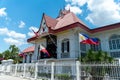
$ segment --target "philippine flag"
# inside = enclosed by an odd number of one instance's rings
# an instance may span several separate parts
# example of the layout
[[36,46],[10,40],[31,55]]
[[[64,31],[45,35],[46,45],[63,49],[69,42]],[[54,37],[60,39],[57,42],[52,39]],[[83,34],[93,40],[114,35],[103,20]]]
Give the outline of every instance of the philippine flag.
[[98,45],[100,42],[98,38],[92,38],[91,38],[93,42],[94,40],[94,44]]
[[99,44],[99,40],[96,38],[91,38],[86,35],[87,34],[81,34],[80,32],[79,37],[79,42],[86,44],[91,44],[98,45]]
[[23,58],[25,57],[25,54],[24,53],[20,53],[19,56]]
[[90,38],[87,36],[87,35],[79,33],[79,42],[82,42]]
[[49,53],[44,46],[40,45],[40,51],[48,55],[49,58],[50,56],[50,54]]

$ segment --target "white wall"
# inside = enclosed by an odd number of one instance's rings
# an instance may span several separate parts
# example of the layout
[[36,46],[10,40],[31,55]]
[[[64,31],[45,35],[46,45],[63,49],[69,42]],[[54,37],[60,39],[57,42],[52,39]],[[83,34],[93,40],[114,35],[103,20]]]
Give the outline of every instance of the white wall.
[[[46,39],[42,39],[42,40],[36,42],[35,44],[35,48],[34,53],[32,59],[33,62],[37,60],[38,52],[38,48],[40,45],[41,44],[45,45],[43,46],[46,47]],[[39,55],[40,57],[40,54]]]
[[118,28],[119,29],[115,29],[102,32],[97,33],[92,35],[94,37],[96,37],[100,39],[101,41],[101,47],[103,51],[105,51],[110,52],[109,45],[109,38],[114,34],[120,35],[120,29]]
[[67,31],[57,35],[57,47],[58,45],[57,50],[57,58],[61,58],[61,52],[62,54],[61,47],[62,40],[67,39],[69,39],[70,51],[70,58],[77,58],[78,56],[79,49],[79,45],[78,42],[79,44],[78,37],[78,33],[76,31],[72,30],[69,30]]
[[[77,58],[81,55],[79,54],[80,52],[79,48],[80,50],[79,41],[79,37],[78,33],[81,33],[79,32],[84,33],[85,33],[89,35],[91,36],[89,37],[96,37],[100,39],[101,41],[101,47],[103,51],[105,51],[110,52],[109,47],[109,42],[108,44],[109,38],[112,34],[119,34],[120,36],[120,29],[109,30],[107,31],[97,33],[93,34],[91,34],[85,31],[80,28],[77,28],[77,30],[75,29],[73,29],[61,32],[57,34],[56,33],[57,39],[57,58],[60,59],[61,57],[61,52],[62,54],[61,47],[62,40],[67,39],[71,40],[70,41],[70,58]],[[38,48],[39,44],[44,44],[46,48],[46,39],[44,39],[40,41],[38,40],[35,45],[35,50],[33,56],[34,54],[33,60],[37,60],[37,58]],[[88,49],[91,47],[87,46]]]

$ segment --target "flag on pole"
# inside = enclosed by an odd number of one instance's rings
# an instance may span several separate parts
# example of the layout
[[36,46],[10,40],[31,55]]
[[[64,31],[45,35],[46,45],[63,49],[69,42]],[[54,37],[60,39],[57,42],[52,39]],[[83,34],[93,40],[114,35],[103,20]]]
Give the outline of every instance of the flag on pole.
[[49,58],[50,56],[50,54],[49,53],[43,45],[40,45],[40,51],[48,55]]
[[87,36],[87,35],[79,33],[79,42],[82,42],[90,38]]
[[91,38],[85,34],[81,34],[80,32],[79,37],[79,42],[86,44],[91,44],[98,45],[99,43],[98,39],[96,38]]
[[92,41],[94,41],[97,46],[99,43],[100,43],[98,38],[92,38],[91,37]]
[[24,53],[20,53],[19,56],[23,58],[25,57],[25,54]]

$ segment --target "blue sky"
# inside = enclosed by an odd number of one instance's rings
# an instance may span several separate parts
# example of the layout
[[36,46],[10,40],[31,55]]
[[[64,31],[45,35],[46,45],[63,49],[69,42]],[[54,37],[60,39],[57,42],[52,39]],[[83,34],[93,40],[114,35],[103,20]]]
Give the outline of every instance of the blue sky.
[[106,25],[120,22],[120,0],[0,0],[0,43],[0,52],[2,52],[8,49],[9,45],[13,44],[17,45],[20,49],[21,51],[25,48],[31,45],[27,43],[26,40],[33,35],[33,32],[30,30],[33,29],[36,31],[38,30],[40,23],[43,12],[44,13],[54,18],[55,18],[58,16],[59,10],[65,8],[65,9],[69,9],[77,15],[89,28],[93,28],[100,27]]

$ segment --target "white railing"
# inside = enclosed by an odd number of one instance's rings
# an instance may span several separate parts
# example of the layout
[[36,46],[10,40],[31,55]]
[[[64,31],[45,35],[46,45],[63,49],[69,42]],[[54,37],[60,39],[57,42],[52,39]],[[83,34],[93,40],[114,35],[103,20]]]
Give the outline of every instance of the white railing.
[[[48,80],[120,80],[120,65],[118,64],[109,64],[103,63],[99,64],[95,63],[83,64],[78,61],[75,63],[69,63],[65,62],[67,63],[52,62],[43,64],[39,63],[30,63],[22,64],[18,64],[6,65],[8,66],[1,65],[0,69],[1,73],[2,73],[13,76],[17,76],[25,78],[43,79]],[[4,69],[2,68],[5,67]]]

